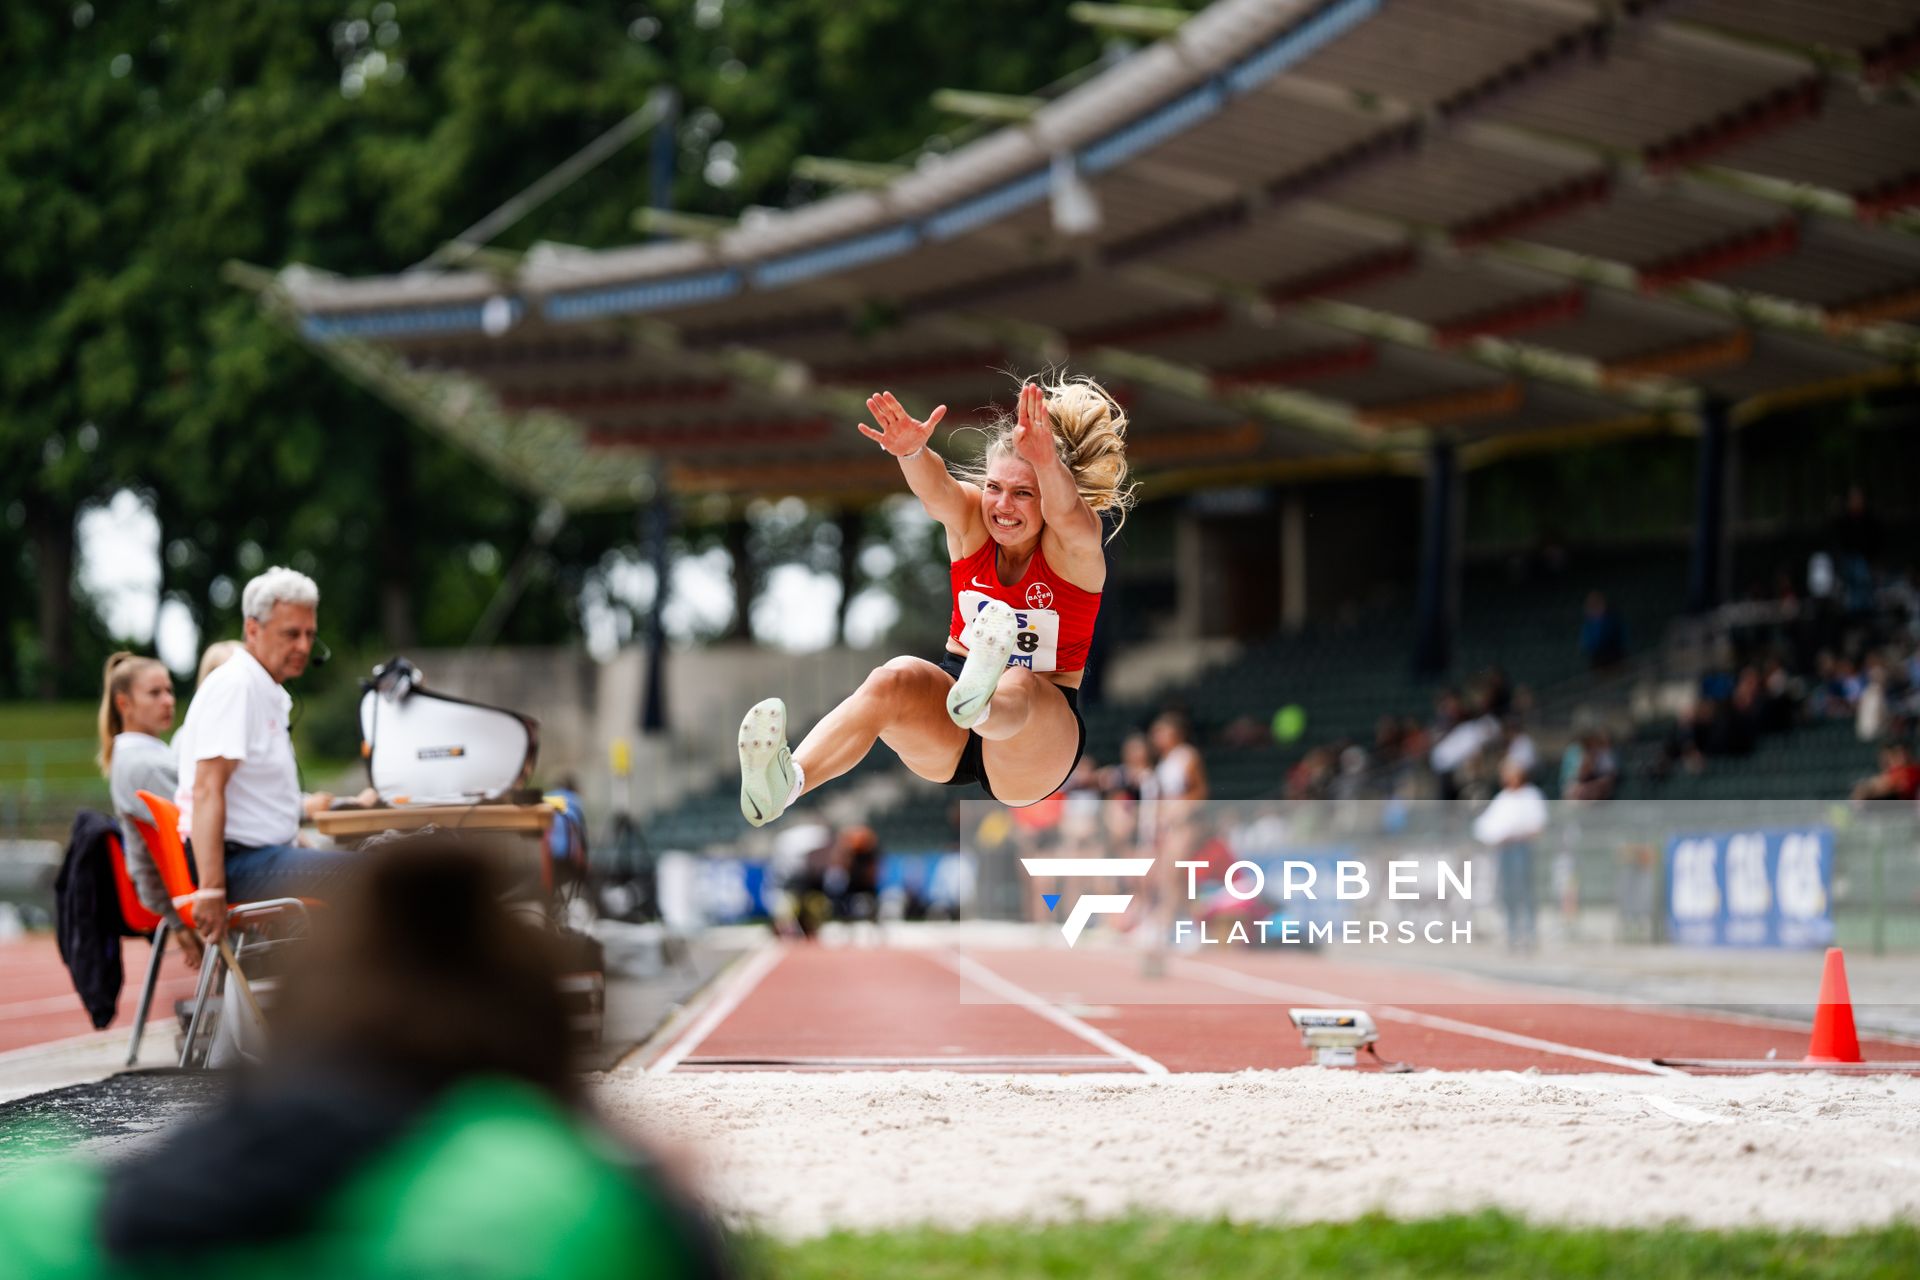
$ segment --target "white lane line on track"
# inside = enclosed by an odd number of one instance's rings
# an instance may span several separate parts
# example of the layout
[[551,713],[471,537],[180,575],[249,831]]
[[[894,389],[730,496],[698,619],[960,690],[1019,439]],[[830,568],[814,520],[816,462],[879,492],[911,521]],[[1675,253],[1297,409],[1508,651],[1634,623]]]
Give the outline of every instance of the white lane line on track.
[[1176,959],[1172,966],[1176,971],[1226,987],[1287,1001],[1305,1000],[1365,1008],[1377,1017],[1522,1048],[1614,1066],[1658,1076],[1686,1078],[1688,1073],[1656,1064],[1650,1060],[1619,1055],[1505,1031],[1499,1029],[1259,977],[1192,960]]
[[1098,1067],[1117,1068],[1128,1066],[1123,1060],[1106,1054],[1035,1054],[1031,1055],[859,1056],[736,1057],[732,1058],[689,1056],[681,1065],[688,1068],[736,1065],[769,1068],[836,1068],[861,1069],[878,1067],[911,1068],[936,1068],[949,1067],[994,1068],[1008,1071],[1029,1070],[1042,1071],[1061,1067],[1090,1068]]
[[1125,1061],[1144,1074],[1165,1077],[1170,1072],[1163,1064],[1127,1046],[1035,993],[1015,984],[961,953],[949,951],[930,952],[933,958],[962,977],[1022,1007],[1108,1054]]
[[649,1074],[662,1075],[672,1071],[695,1049],[737,1008],[784,956],[785,950],[779,943],[764,945],[748,959],[679,1038],[646,1069]]

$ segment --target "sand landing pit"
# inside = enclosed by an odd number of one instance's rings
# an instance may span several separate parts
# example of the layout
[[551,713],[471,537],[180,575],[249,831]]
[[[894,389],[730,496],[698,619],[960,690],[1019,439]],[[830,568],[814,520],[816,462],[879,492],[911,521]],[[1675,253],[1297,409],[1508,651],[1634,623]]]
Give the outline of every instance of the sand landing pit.
[[1920,1216],[1920,1078],[1800,1077],[1688,1078],[1495,1072],[1398,1075],[1301,1069],[1161,1077],[855,1073],[714,1072],[650,1077],[619,1072],[597,1078],[596,1098],[616,1121],[697,1161],[705,1194],[727,1218],[791,1237],[922,1223],[961,1227],[985,1221],[1115,1216],[1134,1208],[1181,1216],[1273,1221],[1345,1219],[1377,1208],[1400,1218],[1495,1206],[1537,1221],[1606,1225],[1793,1226],[1842,1230]]

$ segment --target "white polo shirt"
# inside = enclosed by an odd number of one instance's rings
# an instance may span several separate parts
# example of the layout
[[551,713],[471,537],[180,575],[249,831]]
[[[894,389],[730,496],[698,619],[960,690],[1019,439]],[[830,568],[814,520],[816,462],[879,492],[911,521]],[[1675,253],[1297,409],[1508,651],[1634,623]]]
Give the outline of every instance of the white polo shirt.
[[226,785],[225,841],[248,846],[290,844],[297,836],[302,817],[300,784],[288,727],[293,699],[251,654],[244,649],[211,673],[195,694],[176,739],[182,838],[191,838],[193,788],[198,761],[224,757],[238,762]]

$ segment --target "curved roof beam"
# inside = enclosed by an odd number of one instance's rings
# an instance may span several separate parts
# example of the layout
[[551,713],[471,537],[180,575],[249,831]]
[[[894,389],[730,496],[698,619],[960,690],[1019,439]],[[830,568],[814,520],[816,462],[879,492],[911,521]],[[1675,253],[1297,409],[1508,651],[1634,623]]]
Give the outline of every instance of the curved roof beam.
[[[1913,358],[1914,335],[1902,326],[1834,327],[1809,315],[1821,310],[1787,300],[1753,294],[1749,305],[1732,307],[1724,300],[1733,290],[1686,285],[1666,291],[1686,303],[1764,327],[1816,338],[1894,358]],[[1452,131],[1475,145],[1558,161],[1585,160],[1619,171],[1637,169],[1650,181],[1676,186],[1711,200],[1729,190],[1729,186],[1682,170],[1653,175],[1637,153],[1494,122],[1465,122],[1451,126]],[[1461,229],[1402,224],[1412,248],[1443,242],[1470,260],[1503,258],[1636,294],[1644,294],[1641,274],[1632,267],[1517,241],[1490,253],[1461,242]],[[1385,127],[1398,128],[1421,118],[1417,109],[1402,101],[1288,74],[1276,78],[1269,86],[1311,102],[1379,119]],[[1373,214],[1318,200],[1346,223],[1393,224]],[[1162,176],[1169,181],[1185,180],[1184,172],[1162,168]],[[1442,126],[1430,122],[1422,131],[1423,138]],[[1481,229],[1472,227],[1468,239],[1479,240]]]

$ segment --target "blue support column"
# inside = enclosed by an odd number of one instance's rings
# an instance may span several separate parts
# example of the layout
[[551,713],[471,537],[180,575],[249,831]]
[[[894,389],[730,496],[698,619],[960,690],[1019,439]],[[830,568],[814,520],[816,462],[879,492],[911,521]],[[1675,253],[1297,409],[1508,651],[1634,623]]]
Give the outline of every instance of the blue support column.
[[1416,611],[1416,630],[1413,668],[1416,674],[1428,676],[1444,673],[1450,665],[1457,610],[1459,561],[1456,536],[1459,479],[1456,449],[1450,440],[1438,440],[1429,448]]
[[669,722],[666,698],[666,643],[664,613],[670,594],[671,574],[670,538],[675,519],[664,467],[655,467],[652,499],[643,522],[656,584],[654,602],[649,614],[647,641],[648,648],[642,732],[659,733],[666,731]]
[[1718,607],[1725,595],[1729,479],[1731,466],[1730,405],[1725,399],[1711,398],[1701,407],[1695,511],[1688,581],[1687,606],[1690,613],[1704,613]]

